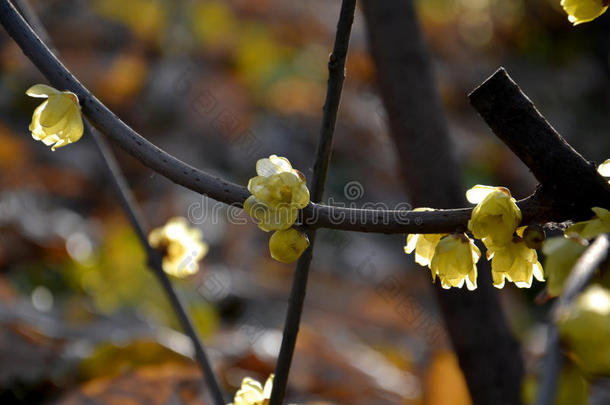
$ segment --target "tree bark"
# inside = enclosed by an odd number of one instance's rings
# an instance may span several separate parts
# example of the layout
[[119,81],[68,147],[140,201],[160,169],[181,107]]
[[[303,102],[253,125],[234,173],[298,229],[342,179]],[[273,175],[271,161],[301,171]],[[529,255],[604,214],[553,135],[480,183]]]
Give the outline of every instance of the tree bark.
[[[378,83],[383,101],[388,113],[390,129],[399,156],[404,184],[413,205],[439,208],[464,205],[464,191],[460,186],[459,172],[450,148],[447,123],[435,84],[432,64],[421,34],[412,0],[363,0],[364,13],[367,24],[371,51],[378,71]],[[442,290],[438,284],[434,288],[448,332],[475,404],[520,404],[521,386],[523,367],[519,345],[510,330],[490,279],[489,264],[483,258],[480,263],[478,289],[472,292],[461,289]]]

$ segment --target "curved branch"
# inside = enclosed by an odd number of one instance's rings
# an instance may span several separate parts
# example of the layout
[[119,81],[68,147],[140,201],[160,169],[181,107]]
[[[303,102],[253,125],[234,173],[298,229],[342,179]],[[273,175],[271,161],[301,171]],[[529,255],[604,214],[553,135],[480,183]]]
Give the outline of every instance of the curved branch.
[[[77,80],[31,29],[8,0],[0,0],[0,22],[30,60],[55,87],[72,91],[78,96],[84,113],[99,130],[107,135],[119,146],[148,167],[176,183],[221,202],[240,208],[243,202],[250,194],[245,187],[208,174],[187,164],[159,148],[144,138],[122,121]],[[386,233],[448,233],[465,228],[471,212],[469,208],[426,212],[415,212],[404,210],[364,210],[330,206],[311,203],[303,211],[303,221],[311,228],[327,228],[363,232]],[[524,213],[524,223],[534,220],[538,222],[563,220],[547,204],[538,205],[539,200],[535,195],[520,202],[520,206]]]

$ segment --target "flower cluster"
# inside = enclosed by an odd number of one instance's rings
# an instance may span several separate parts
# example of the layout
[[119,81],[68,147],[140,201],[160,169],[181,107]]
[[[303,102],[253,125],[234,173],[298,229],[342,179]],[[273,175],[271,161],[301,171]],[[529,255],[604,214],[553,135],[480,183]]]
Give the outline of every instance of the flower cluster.
[[163,227],[157,228],[151,231],[149,235],[149,242],[151,246],[161,251],[163,257],[162,266],[164,271],[169,274],[178,277],[185,277],[196,273],[199,269],[198,262],[207,254],[209,247],[202,239],[202,232],[198,229],[189,227],[186,219],[181,217],[174,217],[167,222]]
[[[518,228],[522,218],[521,212],[507,188],[478,185],[467,191],[466,196],[469,202],[476,204],[468,224],[468,228],[475,238],[480,239],[487,248],[487,258],[492,261],[492,275],[494,287],[503,288],[506,279],[519,287],[530,287],[533,279],[544,280],[542,267],[538,260],[535,247],[539,247],[544,236],[541,230],[534,228]],[[442,288],[461,287],[465,284],[470,291],[477,287],[477,270],[476,265],[481,255],[473,240],[464,233],[458,234],[416,234],[408,235],[404,253],[410,254],[415,251],[415,261],[419,264],[430,268],[434,281],[438,275]],[[421,212],[430,208],[419,208]]]
[[258,160],[256,166],[257,176],[249,180],[248,189],[252,195],[244,202],[244,209],[251,217],[257,221],[259,228],[266,232],[275,231],[269,242],[269,246],[272,257],[281,262],[290,263],[296,261],[309,245],[308,237],[292,227],[296,220],[300,209],[308,205],[310,198],[305,178],[298,170],[293,169],[289,161],[285,158],[272,155],[268,158]]
[[605,12],[610,4],[610,0],[562,0],[561,5],[566,13],[568,14],[568,20],[575,25],[576,25],[594,20]]
[[64,146],[77,141],[81,138],[84,129],[78,97],[74,93],[67,91],[60,91],[52,87],[40,83],[29,88],[25,93],[31,97],[47,99],[35,109],[29,128],[34,139],[41,141],[47,146],[51,145],[53,151],[57,148]]

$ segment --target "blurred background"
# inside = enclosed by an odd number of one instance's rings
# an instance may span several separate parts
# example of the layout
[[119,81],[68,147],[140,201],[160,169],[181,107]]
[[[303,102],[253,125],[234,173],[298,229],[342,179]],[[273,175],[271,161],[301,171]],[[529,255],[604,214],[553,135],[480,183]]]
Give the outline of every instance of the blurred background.
[[[104,176],[103,165],[89,138],[54,152],[32,139],[27,127],[38,101],[24,95],[28,86],[46,81],[2,30],[0,40],[0,403],[203,404],[199,372],[191,360],[192,350],[154,277],[145,267],[144,254]],[[327,67],[341,2],[326,0],[129,0],[41,0],[32,2],[67,67],[115,113],[153,143],[195,167],[244,185],[255,175],[255,161],[273,154],[284,156],[309,178],[325,94]],[[317,244],[305,312],[291,374],[289,400],[301,404],[470,404],[470,399],[434,302],[429,272],[403,253],[404,235],[373,235],[322,230]],[[556,0],[419,0],[417,4],[423,30],[434,58],[439,88],[450,123],[453,146],[462,169],[464,190],[477,183],[508,186],[517,199],[533,193],[535,181],[526,168],[490,131],[468,103],[467,93],[503,65],[556,129],[588,159],[599,163],[609,157],[608,114],[610,107],[610,13],[574,29]],[[178,186],[147,168],[121,150],[115,151],[151,227],[161,226],[172,216],[185,216],[202,231],[210,249],[195,276],[174,281],[209,349],[225,391],[233,393],[245,375],[264,381],[273,370],[294,266],[273,262],[267,250],[268,235],[260,231],[246,215]],[[329,203],[360,207],[382,201],[389,209],[409,203],[398,174],[397,158],[387,133],[385,113],[376,89],[374,67],[368,51],[364,21],[359,11],[354,26],[326,196]],[[529,291],[506,286],[500,296],[515,332],[523,344],[529,375],[535,375],[544,344],[547,305],[534,303],[545,285],[536,282]],[[530,399],[535,380],[528,376],[524,396]]]

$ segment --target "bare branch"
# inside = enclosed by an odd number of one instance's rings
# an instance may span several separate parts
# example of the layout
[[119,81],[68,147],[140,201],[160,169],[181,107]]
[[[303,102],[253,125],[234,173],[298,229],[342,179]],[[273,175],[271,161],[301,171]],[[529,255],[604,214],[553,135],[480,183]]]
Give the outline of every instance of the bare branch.
[[[314,163],[310,189],[312,202],[317,203],[323,198],[326,179],[331,156],[333,138],[345,75],[345,67],[347,54],[356,5],[356,0],[343,0],[338,21],[333,52],[330,56],[328,65],[329,76],[319,139]],[[289,373],[296,344],[301,317],[305,300],[308,276],[314,249],[316,229],[308,229],[307,234],[310,244],[308,248],[298,260],[291,289],[281,345],[276,367],[276,373],[269,405],[281,405],[284,399]]]

